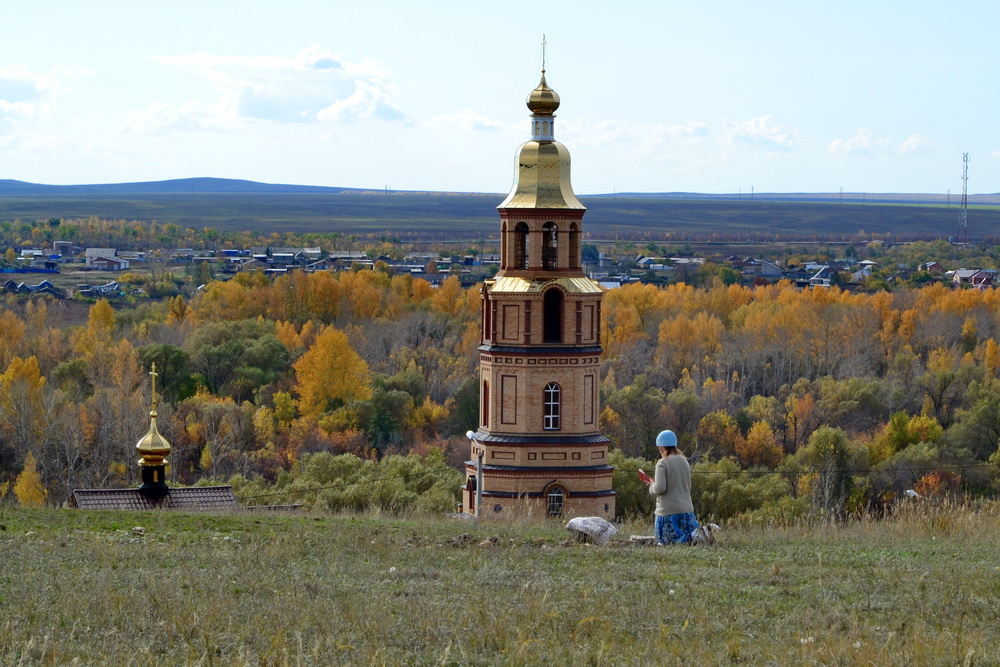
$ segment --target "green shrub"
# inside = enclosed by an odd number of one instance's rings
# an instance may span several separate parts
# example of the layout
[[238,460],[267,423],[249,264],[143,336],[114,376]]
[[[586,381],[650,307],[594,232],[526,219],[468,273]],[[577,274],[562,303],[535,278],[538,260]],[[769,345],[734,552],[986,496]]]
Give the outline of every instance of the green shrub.
[[695,465],[692,469],[692,496],[696,515],[703,521],[713,520],[718,521],[730,519],[791,496],[792,489],[787,480],[779,474],[766,471],[744,470],[732,459],[726,458],[714,462],[710,460]]
[[463,475],[447,464],[442,453],[435,450],[425,456],[389,456],[377,462],[360,458],[352,454],[334,455],[326,451],[305,456],[290,472],[282,474],[274,485],[269,487],[256,480],[250,482],[240,479],[237,494],[240,499],[253,504],[302,504],[308,508],[321,508],[331,511],[373,511],[400,514],[412,511],[440,513],[454,511]]
[[612,449],[609,453],[609,462],[616,467],[612,477],[612,487],[616,494],[616,519],[634,519],[652,516],[655,509],[655,499],[649,494],[647,486],[639,480],[637,470],[641,468],[652,476],[654,473],[655,463],[640,457],[629,458],[620,449]]

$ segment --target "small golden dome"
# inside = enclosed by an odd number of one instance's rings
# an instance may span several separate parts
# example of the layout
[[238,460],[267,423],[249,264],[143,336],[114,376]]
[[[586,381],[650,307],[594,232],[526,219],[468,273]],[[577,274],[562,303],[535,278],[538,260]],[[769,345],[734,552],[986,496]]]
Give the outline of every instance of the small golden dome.
[[154,361],[150,373],[152,380],[152,392],[150,418],[150,423],[148,431],[136,444],[136,449],[140,455],[140,466],[160,466],[166,464],[165,457],[171,452],[171,447],[168,441],[159,433],[156,423],[157,411],[156,379],[158,375]]
[[558,94],[547,85],[545,78],[545,72],[543,68],[540,83],[529,95],[526,101],[527,106],[533,114],[542,116],[553,115],[560,105],[560,99]]
[[171,445],[158,431],[156,423],[156,411],[150,412],[150,425],[148,431],[136,444],[136,449],[140,456],[140,465],[162,465],[166,462],[164,460],[171,450]]

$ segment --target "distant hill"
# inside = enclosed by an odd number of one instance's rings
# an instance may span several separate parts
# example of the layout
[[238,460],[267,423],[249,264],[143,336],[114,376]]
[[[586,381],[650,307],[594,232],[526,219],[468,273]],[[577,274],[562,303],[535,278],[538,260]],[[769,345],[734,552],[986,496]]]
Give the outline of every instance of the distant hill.
[[115,197],[124,197],[142,194],[331,194],[342,192],[347,188],[262,183],[248,180],[213,178],[190,178],[161,181],[108,184],[74,185],[51,185],[30,183],[13,180],[0,180],[0,197],[11,195],[36,197],[53,196],[90,196],[103,195]]
[[[355,234],[389,234],[412,240],[459,240],[495,237],[500,230],[496,207],[503,199],[502,193],[459,193],[393,191],[258,183],[252,181],[210,178],[194,178],[159,182],[56,186],[0,179],[0,221],[63,219],[91,217],[172,223],[187,227],[229,230],[282,231]],[[590,240],[668,240],[677,242],[715,240],[839,240],[856,236],[859,231],[902,239],[937,239],[956,234],[959,197],[936,194],[804,193],[707,194],[672,192],[600,194],[580,197],[589,210],[584,221]],[[993,242],[1000,234],[1000,195],[970,195],[969,237]]]

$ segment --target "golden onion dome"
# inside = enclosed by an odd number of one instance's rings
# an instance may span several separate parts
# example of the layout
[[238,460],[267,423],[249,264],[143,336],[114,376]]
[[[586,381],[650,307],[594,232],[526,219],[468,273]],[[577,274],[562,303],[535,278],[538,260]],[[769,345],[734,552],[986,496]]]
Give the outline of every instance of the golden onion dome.
[[149,430],[137,443],[136,449],[140,455],[139,463],[143,466],[160,466],[165,464],[165,457],[171,452],[171,445],[158,431],[156,423],[157,414],[156,409],[157,404],[156,385],[156,366],[154,361],[150,374],[152,381],[152,393]]
[[156,410],[150,412],[150,425],[148,431],[136,444],[136,449],[140,456],[140,465],[163,465],[164,459],[171,451],[171,445],[158,431],[156,423]]
[[547,85],[545,78],[545,72],[543,68],[540,83],[528,96],[526,102],[528,108],[534,115],[541,116],[548,116],[553,115],[560,105],[560,99],[558,94]]

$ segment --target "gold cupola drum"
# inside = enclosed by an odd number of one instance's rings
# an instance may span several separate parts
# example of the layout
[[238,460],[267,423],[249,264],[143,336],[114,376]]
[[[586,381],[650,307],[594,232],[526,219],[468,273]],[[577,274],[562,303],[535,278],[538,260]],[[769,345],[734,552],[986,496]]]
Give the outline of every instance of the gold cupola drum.
[[[597,283],[584,274],[582,266],[582,220],[586,209],[574,194],[570,181],[570,154],[554,137],[554,120],[561,98],[547,85],[543,63],[541,82],[529,95],[526,103],[531,114],[531,138],[517,150],[515,178],[511,192],[498,207],[501,223],[501,270],[482,289],[480,364],[480,423],[471,438],[471,458],[466,465],[468,479],[462,496],[465,512],[477,514],[476,501],[481,496],[480,514],[614,517],[615,497],[611,482],[614,468],[608,462],[608,440],[599,430],[600,321],[603,292]],[[481,489],[475,472],[482,460]]]
[[156,422],[157,412],[156,379],[158,375],[154,361],[150,374],[152,381],[152,394],[149,429],[136,445],[136,449],[140,457],[139,461],[142,483],[138,490],[148,497],[161,497],[170,492],[166,484],[166,466],[168,462],[166,458],[171,450],[170,444],[158,431]]

